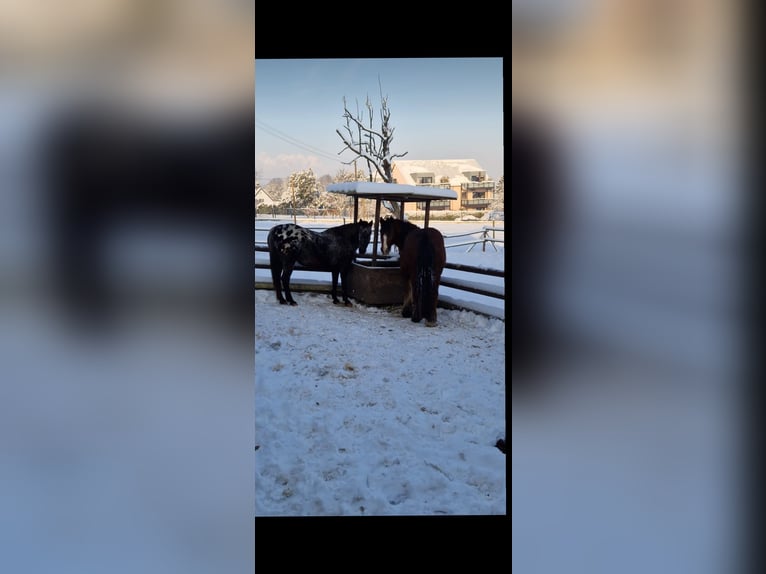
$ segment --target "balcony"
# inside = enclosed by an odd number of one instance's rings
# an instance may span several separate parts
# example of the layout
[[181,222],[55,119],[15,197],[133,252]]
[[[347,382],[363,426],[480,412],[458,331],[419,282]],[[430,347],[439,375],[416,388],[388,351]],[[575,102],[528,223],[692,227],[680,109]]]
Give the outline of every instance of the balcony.
[[[430,210],[448,210],[450,207],[450,200],[432,200],[430,203]],[[421,210],[425,210],[426,206],[426,202],[416,202],[416,209]]]
[[427,187],[436,188],[451,189],[451,187],[449,183],[417,183],[416,185],[420,187]]
[[487,180],[485,181],[461,183],[461,190],[465,191],[469,191],[481,189],[494,191],[495,187],[495,181],[491,180]]
[[461,207],[466,208],[484,208],[488,207],[492,200],[492,198],[478,198],[474,199],[461,199]]

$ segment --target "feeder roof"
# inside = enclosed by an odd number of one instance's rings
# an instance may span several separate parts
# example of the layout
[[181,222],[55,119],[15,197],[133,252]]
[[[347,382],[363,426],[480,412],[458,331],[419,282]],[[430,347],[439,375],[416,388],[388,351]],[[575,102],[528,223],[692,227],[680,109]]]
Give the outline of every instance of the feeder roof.
[[443,188],[374,182],[362,182],[358,181],[329,184],[326,188],[327,192],[341,193],[351,196],[385,199],[403,201],[420,201],[430,199],[457,199],[457,193],[453,190]]

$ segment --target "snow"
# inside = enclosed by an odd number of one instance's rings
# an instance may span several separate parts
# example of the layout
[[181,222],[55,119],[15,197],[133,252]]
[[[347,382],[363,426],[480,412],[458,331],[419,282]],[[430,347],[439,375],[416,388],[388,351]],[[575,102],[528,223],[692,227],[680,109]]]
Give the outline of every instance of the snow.
[[373,182],[342,182],[328,185],[326,188],[328,192],[344,193],[349,195],[370,196],[368,195],[383,196],[390,194],[393,198],[403,196],[417,198],[448,199],[457,199],[457,193],[453,190],[442,188],[420,186],[400,184],[379,183]]
[[420,160],[405,160],[397,159],[395,163],[405,184],[416,185],[413,174],[432,174],[436,173],[447,176],[449,179],[450,186],[459,186],[470,181],[466,173],[485,174],[485,170],[481,167],[475,159]]
[[[279,305],[273,290],[256,290],[255,345],[255,516],[506,515],[506,457],[494,444],[505,435],[505,321],[469,311],[438,309],[438,326],[429,328],[401,317],[399,308],[371,307],[357,303],[351,308],[333,305],[327,294],[295,293],[297,307]],[[465,263],[484,258],[503,269],[502,253],[484,253],[476,250],[455,257]]]

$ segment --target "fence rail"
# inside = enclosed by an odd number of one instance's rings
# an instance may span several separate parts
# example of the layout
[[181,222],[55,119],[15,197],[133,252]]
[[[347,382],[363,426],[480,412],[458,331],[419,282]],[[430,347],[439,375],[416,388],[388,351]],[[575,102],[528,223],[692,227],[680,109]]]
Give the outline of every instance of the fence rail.
[[[482,251],[486,251],[486,244],[488,243],[497,251],[496,243],[504,244],[504,239],[499,239],[494,236],[496,232],[504,233],[504,227],[491,227],[485,226],[479,231],[474,231],[465,233],[445,235],[445,240],[463,237],[475,236],[480,233],[480,237],[471,241],[467,241],[458,243],[444,244],[447,249],[456,247],[467,246],[472,246],[465,252],[469,252],[478,244],[482,244]],[[259,245],[266,245],[266,241],[255,241],[256,251],[268,251],[268,249],[257,249]],[[303,226],[309,229],[319,231],[326,229],[325,227],[313,227]],[[255,231],[268,232],[270,228],[266,227],[262,228],[255,227]]]
[[[504,239],[499,239],[495,237],[495,232],[499,232],[504,233],[504,227],[490,227],[484,226],[480,232],[475,232],[477,231],[460,234],[445,235],[445,240],[460,237],[473,236],[478,233],[482,236],[472,241],[468,241],[457,243],[446,244],[445,248],[451,248],[470,245],[469,249],[465,252],[469,252],[478,244],[482,244],[482,251],[486,251],[486,246],[488,242],[497,252],[498,250],[494,243],[500,243],[504,244]],[[491,232],[492,237],[488,236]]]
[[[482,268],[470,265],[447,262],[444,268],[470,274],[480,280],[473,280],[456,277],[442,277],[441,285],[447,287],[496,299],[505,300],[504,285],[490,285],[480,279],[483,276],[505,278],[504,270]],[[480,237],[472,241],[459,243],[445,246],[449,248],[464,245],[471,245],[468,251],[478,244],[482,242],[482,250],[488,242],[497,250],[493,243],[504,243],[502,239],[488,236],[494,231],[503,232],[503,228],[484,227],[480,232],[475,232],[445,236],[447,238],[473,236],[479,233]],[[330,281],[307,280],[301,281],[295,281],[291,286],[294,291],[329,291]],[[462,308],[481,313],[488,314],[486,305],[478,304],[472,307],[467,304],[454,304],[449,297],[445,297],[444,306],[451,308]],[[307,267],[296,263],[295,271],[328,272],[325,268]],[[270,281],[256,280],[255,289],[274,289]],[[254,248],[256,252],[268,253],[268,248],[264,242],[256,242]],[[255,261],[254,265],[256,269],[270,270],[268,261]],[[389,259],[385,256],[378,255],[381,260]]]

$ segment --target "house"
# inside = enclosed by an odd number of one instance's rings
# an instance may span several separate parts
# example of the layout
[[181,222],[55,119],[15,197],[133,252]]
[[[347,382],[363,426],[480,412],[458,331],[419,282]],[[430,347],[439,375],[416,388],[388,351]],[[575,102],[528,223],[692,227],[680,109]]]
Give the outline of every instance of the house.
[[[457,200],[432,200],[430,210],[437,211],[482,210],[488,208],[494,197],[495,183],[475,159],[441,159],[439,160],[398,160],[394,165],[392,173],[395,183],[420,186],[437,187],[454,190],[457,194]],[[425,209],[425,203],[416,203],[405,205],[406,212]]]
[[278,205],[280,201],[267,192],[265,189],[256,185],[255,200],[256,209],[262,205],[269,206]]

